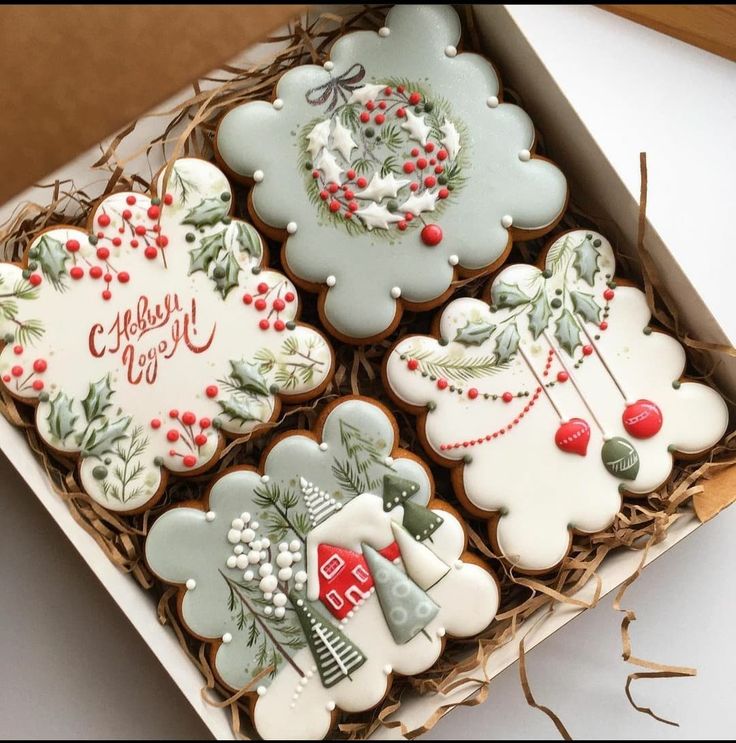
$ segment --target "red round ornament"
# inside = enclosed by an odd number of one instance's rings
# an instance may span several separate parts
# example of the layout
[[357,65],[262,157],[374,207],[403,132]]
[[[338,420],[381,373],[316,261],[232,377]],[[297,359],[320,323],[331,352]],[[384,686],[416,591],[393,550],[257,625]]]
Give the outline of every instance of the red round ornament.
[[660,408],[654,403],[645,399],[641,399],[631,404],[627,405],[622,415],[622,420],[625,430],[632,436],[636,438],[643,439],[651,438],[660,431],[663,423],[663,418]]
[[438,224],[429,224],[424,226],[421,232],[421,238],[423,243],[428,246],[433,247],[437,245],[442,241],[443,235],[442,230]]

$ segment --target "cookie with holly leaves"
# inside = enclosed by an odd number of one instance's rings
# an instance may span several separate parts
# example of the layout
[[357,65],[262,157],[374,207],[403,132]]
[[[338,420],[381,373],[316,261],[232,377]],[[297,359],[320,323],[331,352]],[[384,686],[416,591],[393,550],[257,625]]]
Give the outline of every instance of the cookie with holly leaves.
[[253,184],[249,204],[254,223],[284,243],[282,256],[285,268],[295,282],[318,294],[322,320],[333,335],[347,342],[361,343],[382,339],[396,327],[404,308],[424,310],[438,305],[449,296],[454,278],[493,271],[505,259],[513,239],[537,236],[554,227],[563,213],[567,197],[566,179],[552,163],[534,155],[535,133],[531,120],[519,107],[501,101],[500,82],[491,64],[480,55],[458,52],[461,21],[450,6],[421,5],[393,7],[380,30],[354,32],[335,41],[323,66],[303,65],[282,75],[272,101],[255,101],[238,106],[224,116],[216,133],[218,159],[231,174]]
[[156,196],[122,191],[105,197],[93,209],[86,230],[62,225],[44,230],[31,241],[20,265],[0,263],[0,380],[7,393],[34,406],[36,427],[47,445],[61,455],[78,458],[80,483],[91,498],[113,511],[134,512],[150,506],[163,491],[168,471],[185,476],[202,472],[215,462],[225,436],[250,434],[278,416],[282,400],[299,401],[319,395],[331,378],[334,358],[329,344],[319,331],[297,322],[299,302],[295,287],[283,274],[267,269],[265,244],[253,226],[231,216],[234,195],[223,172],[205,160],[186,158],[175,161],[165,191],[160,176]]
[[364,711],[379,703],[388,691],[394,674],[413,675],[428,669],[441,654],[446,636],[469,637],[483,630],[493,620],[499,602],[496,580],[482,561],[466,552],[465,526],[453,509],[435,498],[431,474],[421,459],[397,447],[398,429],[388,409],[366,398],[345,396],[326,408],[312,431],[293,431],[278,437],[263,454],[259,470],[242,466],[219,475],[202,501],[170,509],[153,524],[146,543],[146,558],[153,573],[180,588],[179,610],[183,622],[196,637],[210,642],[212,667],[220,680],[232,690],[247,689],[254,726],[263,739],[310,739],[327,737],[339,714]]
[[537,572],[554,567],[567,554],[573,532],[592,533],[610,526],[620,507],[622,494],[643,495],[658,489],[670,476],[674,456],[698,456],[716,444],[726,430],[729,415],[724,400],[710,387],[682,379],[687,359],[680,343],[665,333],[653,331],[645,295],[637,288],[616,283],[614,253],[608,240],[593,231],[573,230],[558,237],[546,250],[540,267],[516,264],[502,270],[491,284],[489,302],[464,297],[449,304],[439,318],[436,335],[402,338],[387,355],[384,372],[388,390],[397,402],[418,415],[420,435],[429,454],[452,470],[455,491],[471,511],[488,519],[490,536],[499,554],[524,571]]

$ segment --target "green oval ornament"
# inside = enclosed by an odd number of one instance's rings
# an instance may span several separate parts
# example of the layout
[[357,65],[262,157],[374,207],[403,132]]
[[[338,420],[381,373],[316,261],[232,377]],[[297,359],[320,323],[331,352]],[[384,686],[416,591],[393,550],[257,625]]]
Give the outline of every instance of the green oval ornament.
[[636,450],[631,443],[622,437],[613,437],[604,443],[601,452],[602,461],[608,472],[615,477],[625,480],[634,480],[637,476],[640,464],[639,456]]

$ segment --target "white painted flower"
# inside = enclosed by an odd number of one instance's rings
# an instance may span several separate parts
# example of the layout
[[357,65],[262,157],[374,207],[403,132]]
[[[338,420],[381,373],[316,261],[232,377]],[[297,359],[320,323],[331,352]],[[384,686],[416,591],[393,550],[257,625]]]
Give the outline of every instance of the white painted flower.
[[[67,455],[81,455],[80,474],[84,491],[111,511],[134,511],[150,504],[162,493],[166,470],[186,474],[209,467],[222,444],[222,433],[244,434],[273,417],[278,408],[278,395],[316,395],[331,374],[331,351],[320,332],[296,322],[298,303],[295,287],[283,274],[262,267],[263,241],[252,225],[230,217],[233,193],[225,175],[215,166],[201,159],[181,159],[174,164],[166,192],[156,199],[141,193],[114,193],[100,202],[91,216],[90,231],[57,225],[34,238],[27,252],[28,268],[0,263],[0,338],[6,342],[0,357],[0,380],[9,393],[24,401],[37,403],[35,421],[46,444]],[[294,366],[293,343],[307,356],[315,374],[294,376],[289,384],[279,383]],[[240,513],[233,515],[233,534],[247,543],[250,531]]]
[[[393,8],[386,19],[390,33],[358,32],[339,38],[331,48],[331,69],[310,65],[290,69],[279,81],[277,95],[286,102],[280,111],[259,101],[238,106],[224,116],[217,133],[217,153],[232,172],[255,182],[250,203],[258,220],[288,233],[284,256],[294,274],[326,294],[322,310],[331,329],[354,340],[385,335],[395,324],[405,302],[430,306],[441,302],[457,270],[490,271],[506,252],[512,223],[513,237],[548,230],[557,222],[566,202],[567,189],[564,177],[554,165],[537,157],[519,158],[520,151],[534,151],[534,126],[524,112],[514,105],[499,102],[500,84],[491,64],[479,55],[456,53],[461,23],[452,7],[431,5]],[[406,205],[418,202],[422,208],[412,212]]]

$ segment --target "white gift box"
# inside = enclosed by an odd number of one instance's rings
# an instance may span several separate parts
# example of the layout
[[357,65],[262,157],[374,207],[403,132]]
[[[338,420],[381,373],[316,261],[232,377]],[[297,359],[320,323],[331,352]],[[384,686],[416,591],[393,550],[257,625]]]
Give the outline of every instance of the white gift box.
[[[736,247],[728,221],[736,193],[732,175],[736,168],[736,150],[730,142],[736,114],[736,66],[732,63],[589,6],[476,6],[476,22],[489,58],[500,68],[504,84],[517,92],[544,138],[547,152],[561,167],[570,181],[573,200],[592,216],[624,250],[631,251],[636,243],[639,187],[639,151],[646,151],[649,167],[646,247],[695,338],[732,345],[736,339],[736,315],[730,279],[736,266]],[[111,564],[53,491],[40,464],[34,458],[21,432],[0,418],[0,446],[140,634],[216,738],[232,739],[228,713],[206,704],[199,693],[204,680],[182,650],[173,632],[159,624],[153,598]],[[471,683],[448,698],[414,697],[405,699],[400,716],[411,727],[420,726],[439,706],[462,700],[477,687]],[[604,593],[612,590],[636,569],[641,554],[627,552],[610,556],[600,570]],[[103,179],[89,168],[100,152],[88,152],[56,173],[85,187]],[[576,616],[580,610],[564,605],[530,637],[526,648],[533,647]],[[649,551],[650,561],[700,526],[694,516],[678,520],[666,540]],[[510,643],[492,654],[486,672],[492,678],[517,659],[518,642]],[[723,356],[718,359],[717,376],[724,389],[736,396],[736,362]],[[161,120],[142,121],[128,141],[131,151],[157,133]],[[270,54],[272,46],[245,51],[235,65]],[[32,189],[1,209],[4,219],[22,199],[46,197]],[[162,111],[188,96],[188,91],[158,107]],[[535,624],[533,618],[522,627],[517,640]],[[396,737],[396,730],[382,730],[376,737]],[[594,588],[590,584],[580,598],[589,598]]]

